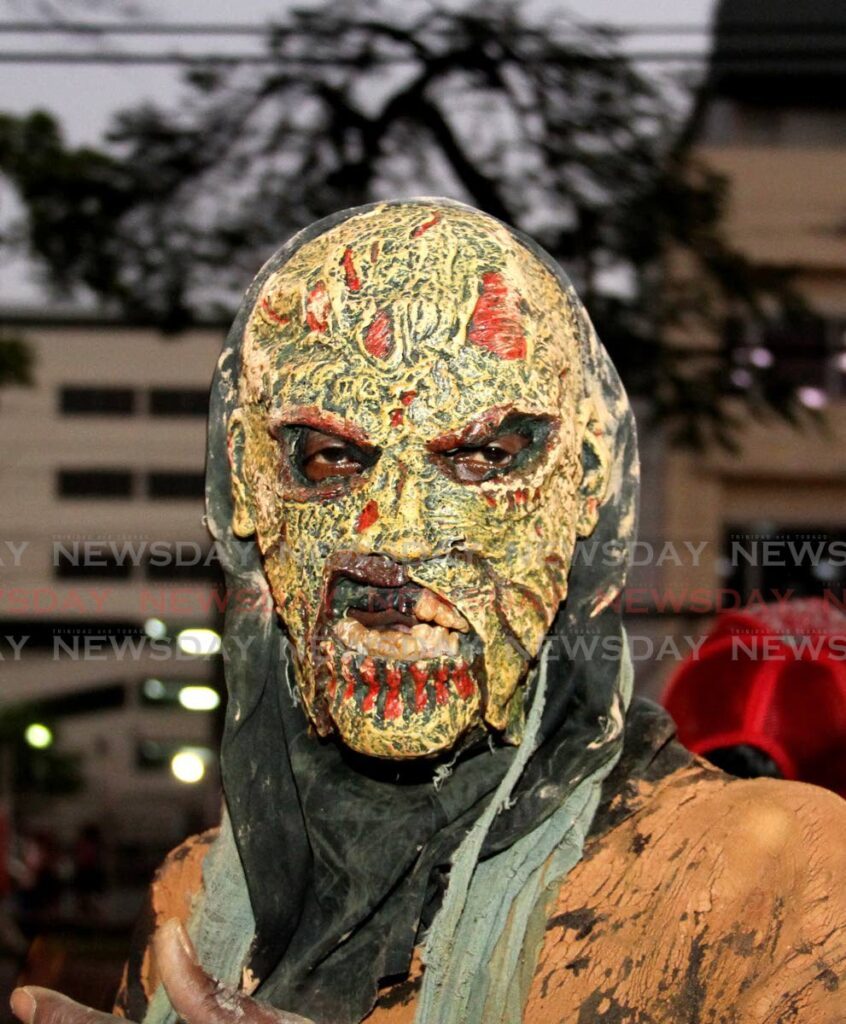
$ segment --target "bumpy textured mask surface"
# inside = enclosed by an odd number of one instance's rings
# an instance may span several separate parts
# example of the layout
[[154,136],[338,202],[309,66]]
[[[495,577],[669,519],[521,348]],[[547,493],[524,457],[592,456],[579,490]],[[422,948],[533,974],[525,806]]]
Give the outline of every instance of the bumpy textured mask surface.
[[236,534],[257,537],[273,598],[294,646],[297,682],[306,711],[321,736],[335,731],[355,751],[379,757],[412,758],[451,748],[462,735],[485,726],[520,742],[526,673],[564,598],[575,540],[592,532],[606,483],[607,455],[583,385],[576,309],[552,272],[497,221],[467,208],[419,202],[367,210],[312,238],[264,282],[244,332],[239,408],[230,419]]

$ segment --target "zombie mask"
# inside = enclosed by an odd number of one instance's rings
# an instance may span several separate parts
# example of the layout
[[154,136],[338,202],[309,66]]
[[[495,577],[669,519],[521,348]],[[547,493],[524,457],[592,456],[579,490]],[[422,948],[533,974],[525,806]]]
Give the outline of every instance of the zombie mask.
[[450,749],[463,735],[486,727],[517,743],[521,735],[526,674],[567,592],[567,577],[576,538],[591,534],[606,484],[608,456],[583,386],[576,311],[555,275],[500,223],[467,208],[414,202],[370,209],[315,236],[265,280],[244,330],[238,407],[228,423],[236,535],[256,536],[273,599],[294,648],[296,678],[304,707],[319,735],[336,731],[349,748],[376,757],[410,758]]

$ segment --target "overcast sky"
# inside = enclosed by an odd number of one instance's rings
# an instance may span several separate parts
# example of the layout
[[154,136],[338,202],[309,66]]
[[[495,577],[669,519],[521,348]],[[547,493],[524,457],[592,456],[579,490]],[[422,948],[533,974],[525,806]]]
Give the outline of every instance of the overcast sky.
[[[149,65],[107,66],[28,64],[0,64],[0,107],[20,113],[38,106],[56,112],[73,142],[95,142],[107,125],[113,111],[146,98],[165,100],[177,97],[180,73],[176,68]],[[100,51],[179,50],[194,52],[248,51],[261,45],[247,37],[230,38],[211,36],[198,38],[117,36],[101,41],[80,36],[32,34],[0,35],[0,51]],[[573,0],[558,7],[581,19],[627,26],[665,24],[702,28],[709,23],[714,0]],[[141,21],[252,23],[262,25],[288,6],[279,0],[185,0],[169,3],[164,0],[136,0]],[[633,36],[631,47],[637,50],[706,51],[707,37],[701,33],[690,35]],[[66,20],[119,20],[119,3],[103,1],[92,13],[81,0],[50,0]],[[27,18],[38,0],[0,0],[0,22]],[[667,65],[655,65],[654,73],[664,73]]]
[[[0,63],[0,109],[20,114],[36,108],[48,109],[60,119],[69,141],[75,144],[98,142],[115,111],[148,99],[171,104],[179,95],[181,72],[177,67],[156,65],[53,65],[41,63]],[[134,20],[149,22],[265,24],[291,5],[279,0],[174,0],[0,0],[0,22],[38,20],[39,6],[49,5],[62,21],[121,21],[121,7],[131,2],[138,10]],[[16,34],[0,33],[0,52],[99,52],[180,51],[188,53],[248,52],[260,48],[261,41],[241,36],[169,37],[118,36],[95,38],[76,35]],[[524,0],[534,10],[568,11],[575,19],[626,26],[676,25],[685,29],[704,29],[710,22],[714,0],[572,0],[564,6],[547,0]],[[673,34],[634,34],[627,46],[637,52],[667,51],[705,54],[709,41],[705,32]],[[28,275],[18,261],[0,263],[0,303],[34,302],[38,294],[27,280]],[[0,187],[0,225],[14,213],[14,201],[8,190]],[[663,63],[643,66],[653,75],[669,75],[680,68]],[[408,0],[391,0],[402,11]],[[463,0],[445,0],[459,7]]]

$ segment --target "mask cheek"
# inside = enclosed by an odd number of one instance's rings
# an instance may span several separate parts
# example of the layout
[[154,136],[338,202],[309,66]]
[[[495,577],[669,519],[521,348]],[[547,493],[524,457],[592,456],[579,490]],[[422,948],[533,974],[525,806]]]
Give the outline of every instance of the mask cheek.
[[532,516],[527,516],[490,557],[498,582],[498,601],[505,620],[532,657],[536,655],[561,603],[567,597],[567,583],[576,537],[576,509],[573,491],[562,477],[556,477],[543,495],[538,509]]
[[303,517],[297,508],[283,509],[286,523],[285,540],[274,544],[264,555],[264,568],[272,593],[276,610],[283,622],[292,645],[297,681],[303,703],[309,715],[321,734],[325,734],[329,727],[316,706],[317,680],[312,639],[318,620],[323,593],[326,557],[319,551],[317,543],[304,528]]
[[280,507],[284,529],[278,530],[279,544],[265,557],[265,563],[279,584],[273,586],[274,595],[293,640],[305,647],[317,626],[327,582],[327,562],[333,553],[351,546],[349,531],[344,524],[349,520],[349,511],[343,503],[324,504],[320,502],[281,502]]
[[511,629],[530,656],[535,657],[555,615],[550,605],[545,605],[541,597],[535,589],[506,579],[498,590],[498,603],[503,616]]
[[316,539],[306,526],[301,510],[295,507],[282,507],[285,520],[284,529],[279,530],[279,543],[268,559],[277,565],[280,584],[285,590],[285,603],[288,608],[300,607],[314,610],[310,618],[316,618],[322,585],[325,558],[321,558]]

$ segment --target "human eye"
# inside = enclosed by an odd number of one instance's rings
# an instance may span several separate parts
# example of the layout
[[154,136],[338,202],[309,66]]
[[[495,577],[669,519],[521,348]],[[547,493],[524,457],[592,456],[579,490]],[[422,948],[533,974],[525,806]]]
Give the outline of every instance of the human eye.
[[328,480],[354,477],[363,472],[367,464],[366,456],[361,447],[339,436],[322,432],[314,429],[304,427],[299,430],[300,436],[295,447],[295,463],[302,476],[310,483],[318,483]]
[[[461,483],[479,483],[516,472],[533,461],[544,449],[554,423],[549,417],[512,413],[505,417],[499,425],[492,428],[480,425],[478,420],[472,421],[458,433],[434,440],[429,446],[435,461],[443,471]],[[448,443],[454,437],[459,443]]]
[[486,444],[478,446],[460,446],[444,453],[444,457],[450,459],[460,480],[471,482],[490,478],[492,469],[504,472],[511,468],[517,455],[531,443],[531,437],[515,432],[500,436]]

